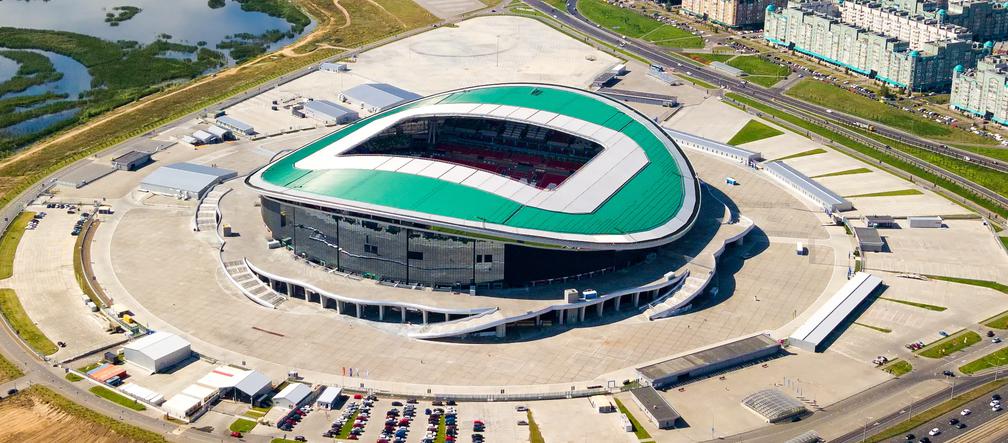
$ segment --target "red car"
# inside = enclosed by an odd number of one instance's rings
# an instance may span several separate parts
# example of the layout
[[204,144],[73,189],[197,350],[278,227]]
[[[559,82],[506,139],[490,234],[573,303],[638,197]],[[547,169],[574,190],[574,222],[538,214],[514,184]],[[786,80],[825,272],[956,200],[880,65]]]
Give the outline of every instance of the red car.
[[240,438],[242,437],[242,433],[237,431],[232,431],[230,434],[231,437]]
[[362,394],[354,394],[353,398],[356,400],[359,400],[363,398]]

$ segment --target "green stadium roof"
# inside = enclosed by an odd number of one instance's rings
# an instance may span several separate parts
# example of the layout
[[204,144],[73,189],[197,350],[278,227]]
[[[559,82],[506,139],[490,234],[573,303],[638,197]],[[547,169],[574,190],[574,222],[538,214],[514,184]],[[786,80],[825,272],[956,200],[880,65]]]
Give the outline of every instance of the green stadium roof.
[[[474,87],[432,95],[363,119],[322,138],[266,166],[251,176],[248,183],[268,196],[390,217],[396,217],[495,236],[579,247],[602,244],[623,244],[639,247],[672,241],[685,233],[693,223],[699,206],[699,190],[692,168],[679,148],[655,123],[625,105],[603,96],[574,88],[537,84],[504,84]],[[296,164],[379,119],[412,109],[448,104],[503,105],[551,112],[604,127],[623,134],[639,146],[647,158],[638,171],[622,183],[614,183],[599,205],[589,212],[569,212],[545,209],[477,188],[438,178],[396,171],[367,169],[300,169]]]

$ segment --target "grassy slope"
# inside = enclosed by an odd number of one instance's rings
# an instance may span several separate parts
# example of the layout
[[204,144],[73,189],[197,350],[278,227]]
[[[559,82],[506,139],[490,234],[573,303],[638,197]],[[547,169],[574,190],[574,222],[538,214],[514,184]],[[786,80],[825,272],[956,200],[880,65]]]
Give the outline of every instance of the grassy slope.
[[14,290],[12,289],[0,289],[0,310],[4,316],[11,325],[14,331],[32,348],[36,351],[44,355],[50,355],[58,351],[57,346],[42,333],[42,332],[32,321],[24,310]]
[[634,428],[634,432],[638,439],[644,440],[645,439],[652,439],[651,435],[643,427],[637,419],[623,404],[619,399],[614,398],[617,407],[620,412],[626,415],[631,422]]
[[862,96],[833,85],[811,79],[804,79],[793,86],[787,91],[788,95],[813,103],[909,132],[917,136],[946,141],[992,145],[994,141],[968,132],[955,129],[943,124],[932,121],[923,117]]
[[59,411],[82,420],[88,421],[100,426],[106,427],[119,436],[140,443],[162,443],[168,441],[159,434],[115,419],[101,414],[75,403],[42,385],[33,385],[27,389],[21,391],[18,395],[25,395],[50,406]]
[[10,278],[13,273],[13,265],[17,247],[28,223],[34,216],[35,212],[21,212],[15,219],[4,233],[2,239],[0,239],[0,279]]
[[630,9],[617,7],[600,0],[578,0],[578,10],[591,21],[629,38],[643,38],[665,47],[690,48],[699,48],[703,46],[702,38],[693,35],[687,31],[660,22]]
[[95,386],[89,389],[89,391],[97,396],[105,399],[122,406],[137,411],[142,411],[146,409],[144,405],[134,400],[102,386]]
[[727,143],[730,145],[739,145],[783,134],[781,131],[753,119],[751,119],[748,123],[735,134]]
[[763,59],[755,55],[750,55],[746,56],[738,56],[725,63],[739,69],[749,74],[745,79],[749,81],[765,87],[770,87],[786,77],[790,74],[790,69],[773,62]]

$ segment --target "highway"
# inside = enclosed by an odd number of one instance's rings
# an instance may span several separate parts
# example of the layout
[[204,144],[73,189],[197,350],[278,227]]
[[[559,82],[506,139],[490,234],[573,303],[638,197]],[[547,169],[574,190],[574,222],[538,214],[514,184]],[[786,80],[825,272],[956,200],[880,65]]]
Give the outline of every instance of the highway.
[[[791,113],[796,109],[809,115],[802,118],[866,144],[903,160],[922,167],[937,175],[942,176],[981,195],[1003,207],[1008,208],[1008,198],[944,169],[911,156],[852,130],[856,123],[873,125],[877,134],[920,148],[973,163],[997,171],[1008,172],[1007,163],[923,139],[879,124],[840,113],[787,96],[779,91],[753,86],[742,80],[716,72],[683,57],[675,57],[650,44],[633,39],[625,39],[616,33],[592,23],[578,11],[574,2],[568,0],[565,14],[540,0],[526,0],[528,4],[550,16],[563,25],[594,39],[629,52],[672,71],[678,71],[705,82],[717,85],[778,109]],[[818,116],[822,118],[811,119],[807,116]]]

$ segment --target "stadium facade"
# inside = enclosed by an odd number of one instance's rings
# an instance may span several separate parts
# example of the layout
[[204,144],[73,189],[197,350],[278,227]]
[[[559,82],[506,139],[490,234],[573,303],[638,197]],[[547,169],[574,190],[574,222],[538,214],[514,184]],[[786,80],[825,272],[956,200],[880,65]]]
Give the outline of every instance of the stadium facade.
[[262,217],[273,238],[306,260],[344,271],[395,282],[465,289],[475,286],[521,286],[554,279],[614,270],[644,260],[654,249],[678,239],[691,228],[699,211],[699,181],[682,151],[653,121],[615,100],[583,90],[546,84],[503,84],[465,88],[415,100],[358,121],[269,164],[249,176],[245,181],[261,194]]

